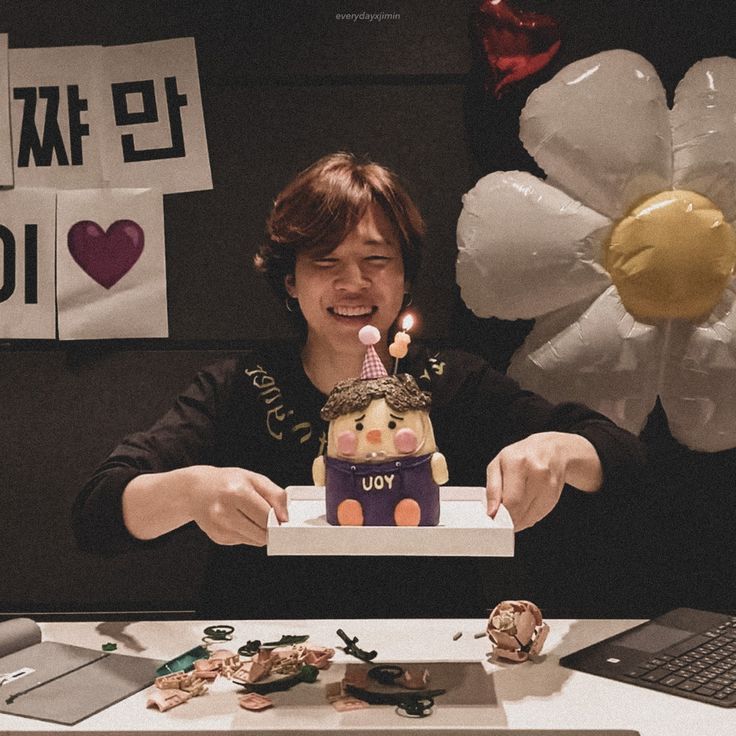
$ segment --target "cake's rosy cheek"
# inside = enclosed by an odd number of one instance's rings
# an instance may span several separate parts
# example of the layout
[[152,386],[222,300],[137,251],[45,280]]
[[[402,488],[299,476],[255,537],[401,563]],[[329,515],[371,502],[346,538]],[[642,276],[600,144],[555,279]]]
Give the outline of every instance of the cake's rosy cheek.
[[402,428],[395,433],[394,438],[394,443],[397,450],[402,453],[406,454],[415,452],[418,445],[418,441],[416,433],[411,428]]
[[355,432],[347,430],[340,433],[337,438],[337,449],[339,455],[353,456],[357,451],[358,439]]

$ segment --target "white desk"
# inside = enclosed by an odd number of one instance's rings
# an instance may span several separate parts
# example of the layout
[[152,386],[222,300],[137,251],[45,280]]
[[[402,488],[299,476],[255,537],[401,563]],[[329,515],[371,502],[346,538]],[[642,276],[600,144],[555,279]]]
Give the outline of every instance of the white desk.
[[[392,706],[375,706],[355,712],[337,713],[327,702],[305,708],[287,704],[297,689],[320,685],[299,685],[294,691],[273,694],[278,706],[262,712],[250,712],[237,707],[236,685],[219,680],[208,694],[164,713],[145,708],[145,690],[70,728],[0,713],[0,733],[8,736],[70,733],[123,736],[134,733],[150,733],[160,736],[195,732],[199,734],[366,732],[398,734],[426,730],[436,735],[493,729],[633,729],[645,736],[676,736],[690,734],[729,736],[736,734],[736,709],[724,709],[568,670],[558,665],[561,656],[639,623],[625,620],[553,620],[542,662],[517,664],[498,664],[486,662],[490,648],[487,638],[475,639],[472,635],[485,629],[483,620],[330,620],[326,621],[242,621],[102,623],[42,623],[43,638],[98,649],[107,641],[118,642],[118,652],[168,660],[200,643],[205,625],[228,622],[235,626],[234,640],[224,645],[235,650],[249,639],[274,640],[285,634],[309,633],[312,642],[337,648],[343,643],[335,633],[338,627],[359,638],[359,647],[378,650],[378,661],[445,661],[482,662],[494,694],[495,706],[443,707],[441,695],[436,700],[435,712],[425,719],[407,719],[396,714]],[[338,649],[334,663],[356,662]],[[453,635],[462,630],[463,636],[454,642]]]

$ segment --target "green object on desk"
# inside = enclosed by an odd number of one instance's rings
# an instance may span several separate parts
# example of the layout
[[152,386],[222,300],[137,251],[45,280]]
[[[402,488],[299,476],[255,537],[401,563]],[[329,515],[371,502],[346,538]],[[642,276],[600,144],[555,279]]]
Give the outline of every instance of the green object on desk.
[[117,649],[117,644],[112,642],[107,642],[102,645],[101,649],[106,652],[110,652],[118,650]]
[[190,650],[165,663],[156,670],[156,676],[163,676],[179,672],[186,672],[193,669],[195,661],[202,659],[208,659],[210,655],[208,650],[202,646],[198,646]]

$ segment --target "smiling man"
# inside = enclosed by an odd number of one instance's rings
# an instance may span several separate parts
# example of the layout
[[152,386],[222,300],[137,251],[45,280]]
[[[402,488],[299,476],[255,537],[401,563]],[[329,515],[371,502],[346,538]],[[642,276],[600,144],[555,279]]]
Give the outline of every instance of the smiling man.
[[[394,325],[417,275],[425,232],[421,215],[392,172],[379,165],[339,152],[322,158],[296,177],[276,198],[255,263],[303,328],[303,340],[293,344],[260,345],[202,371],[169,412],[150,429],[126,437],[94,474],[80,494],[74,508],[75,532],[83,548],[109,553],[143,545],[192,521],[214,542],[199,609],[200,615],[237,618],[404,616],[476,616],[503,598],[525,598],[526,591],[513,586],[518,577],[508,574],[509,587],[485,591],[484,582],[498,580],[474,561],[422,556],[403,558],[267,558],[264,548],[269,510],[281,521],[287,520],[286,485],[310,485],[313,459],[328,448],[327,423],[320,414],[329,392],[341,381],[359,376],[365,348],[356,335],[369,322],[381,331],[375,350],[387,368],[391,363],[388,347]],[[432,393],[431,418],[437,445],[445,455],[452,485],[486,485],[489,515],[504,501],[518,530],[531,526],[553,510],[567,484],[582,492],[620,493],[639,481],[643,456],[637,440],[588,408],[574,404],[553,406],[494,371],[480,358],[455,350],[433,350],[414,341],[401,369],[415,378],[420,389]],[[400,585],[387,585],[400,570]]]
[[[367,207],[363,216],[337,247],[326,252],[322,244],[297,251],[294,274],[286,277],[285,285],[289,296],[297,300],[302,314],[309,327],[306,343],[302,351],[302,359],[306,370],[319,389],[326,393],[338,382],[358,374],[365,347],[355,338],[361,327],[373,323],[384,337],[389,334],[402,304],[403,294],[411,287],[405,280],[401,247],[388,218],[378,205],[373,204]],[[385,364],[389,364],[388,341],[384,338],[377,346],[379,355]],[[331,370],[318,370],[322,364]]]

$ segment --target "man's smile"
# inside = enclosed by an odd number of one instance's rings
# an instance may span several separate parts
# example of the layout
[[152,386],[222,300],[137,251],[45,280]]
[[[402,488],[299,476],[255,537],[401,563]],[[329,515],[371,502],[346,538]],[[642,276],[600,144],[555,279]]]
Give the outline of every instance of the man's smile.
[[347,306],[337,305],[326,308],[330,314],[340,317],[353,318],[359,318],[372,316],[377,311],[378,307],[374,305],[372,306],[363,305],[359,306]]

